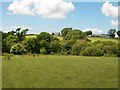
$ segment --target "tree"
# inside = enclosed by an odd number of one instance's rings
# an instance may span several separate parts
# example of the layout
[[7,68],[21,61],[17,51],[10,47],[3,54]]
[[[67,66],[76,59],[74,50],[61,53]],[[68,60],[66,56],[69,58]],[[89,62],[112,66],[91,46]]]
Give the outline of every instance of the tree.
[[15,55],[20,55],[26,52],[24,48],[21,44],[18,43],[14,45],[11,47],[10,53],[17,54]]
[[75,30],[69,31],[65,37],[64,36],[64,40],[73,40],[84,39],[85,38],[85,34],[81,31],[76,29]]
[[66,36],[69,31],[72,31],[72,28],[64,28],[61,32],[62,36]]
[[72,50],[72,55],[79,55],[80,51],[86,47],[87,43],[85,40],[79,40],[73,45]]
[[110,29],[107,34],[109,37],[114,38],[115,36],[116,29]]
[[90,30],[88,31],[86,31],[85,34],[88,35],[92,35],[92,31]]
[[15,33],[15,31],[12,31],[8,32],[8,35],[14,35]]
[[61,42],[62,53],[63,52],[67,52],[67,54],[70,54],[72,49],[73,44],[74,46],[75,40],[65,40]]
[[28,53],[35,53],[39,54],[40,52],[40,46],[39,41],[35,38],[27,38],[29,39],[25,39],[22,43],[22,44]]
[[19,42],[24,40],[27,32],[29,30],[27,29],[21,30],[21,28],[17,28],[15,32],[15,34],[17,37],[17,41]]
[[50,46],[51,52],[55,53],[60,52],[61,47],[58,41],[52,41],[50,44]]
[[44,41],[46,40],[42,40],[38,43],[40,43],[40,50],[42,48],[43,49],[44,48],[46,50],[46,54],[50,54],[51,53],[50,46],[50,42]]
[[12,46],[17,43],[17,37],[13,35],[8,35],[10,36],[6,37],[7,38],[3,40],[3,46],[2,44],[3,48],[3,50],[4,48],[6,52],[7,51],[9,53]]
[[118,37],[120,37],[120,30],[118,30],[117,33]]
[[51,34],[54,35],[54,33]]
[[99,47],[95,46],[89,46],[85,48],[80,54],[84,56],[103,56],[103,52]]
[[51,37],[49,33],[46,32],[42,32],[38,35],[37,36],[38,40],[41,40],[39,41],[44,40],[48,42],[51,42]]

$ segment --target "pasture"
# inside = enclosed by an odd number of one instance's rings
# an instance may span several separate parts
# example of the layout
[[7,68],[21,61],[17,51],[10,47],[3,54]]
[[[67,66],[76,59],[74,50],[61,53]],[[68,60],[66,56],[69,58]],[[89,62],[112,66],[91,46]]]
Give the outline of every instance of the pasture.
[[33,57],[33,56],[26,55],[24,56],[15,56],[10,59],[12,60],[4,60],[4,58],[3,57],[2,64],[2,71],[3,69],[2,76],[3,81],[2,79],[3,88],[117,88],[118,86],[118,58],[116,57],[90,57],[72,56],[68,56],[46,55],[48,56],[41,55]]
[[116,38],[107,38],[95,37],[87,37],[93,42],[94,42],[98,40],[103,41],[110,41],[117,42],[117,44],[119,39],[120,41],[120,39]]

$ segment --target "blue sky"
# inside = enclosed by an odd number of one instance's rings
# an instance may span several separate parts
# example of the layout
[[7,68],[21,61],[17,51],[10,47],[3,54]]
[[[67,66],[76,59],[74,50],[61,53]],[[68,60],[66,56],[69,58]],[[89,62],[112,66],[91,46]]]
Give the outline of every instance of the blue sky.
[[[106,16],[103,12],[102,14],[101,7],[103,6],[104,2],[72,2],[72,3],[74,6],[75,7],[73,11],[71,11],[66,14],[66,18],[61,19],[53,18],[43,18],[42,16],[38,15],[29,15],[15,14],[11,14],[11,13],[8,9],[9,5],[13,2],[6,2],[2,3],[2,19],[3,31],[10,31],[8,30],[13,29],[18,26],[19,27],[26,27],[30,28],[29,34],[30,33],[39,33],[43,31],[50,32],[48,33],[54,32],[58,32],[65,27],[71,27],[75,29],[79,29],[83,31],[90,29],[96,29],[94,30],[95,32],[93,33],[107,33],[108,30],[112,28],[116,28],[117,30],[117,26],[111,25],[111,20],[116,18],[114,18],[110,16]],[[116,6],[118,4],[116,3],[110,3],[114,6]],[[99,31],[101,32],[97,32],[97,30]]]

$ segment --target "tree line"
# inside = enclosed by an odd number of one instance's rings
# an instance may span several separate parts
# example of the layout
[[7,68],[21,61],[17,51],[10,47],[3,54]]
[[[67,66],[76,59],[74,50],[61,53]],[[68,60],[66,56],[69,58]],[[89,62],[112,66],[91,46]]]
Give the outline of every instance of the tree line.
[[[9,53],[17,55],[28,54],[46,54],[44,55],[51,54],[55,54],[68,55],[72,55],[89,56],[120,56],[120,50],[118,46],[118,43],[110,41],[99,41],[91,42],[91,40],[86,36],[91,35],[92,35],[92,31],[89,31],[83,32],[80,30],[79,29],[67,28],[62,29],[61,32],[63,39],[62,41],[60,40],[52,34],[50,34],[46,32],[42,32],[34,37],[30,38],[26,38],[27,33],[28,29],[22,30],[20,29],[22,28],[18,28],[14,31],[11,31],[7,33],[1,32],[2,34],[2,52],[5,53]],[[109,30],[107,35],[112,38],[116,36],[115,35],[116,30],[114,29],[110,29],[112,30]],[[118,31],[118,36],[120,36],[120,31]]]

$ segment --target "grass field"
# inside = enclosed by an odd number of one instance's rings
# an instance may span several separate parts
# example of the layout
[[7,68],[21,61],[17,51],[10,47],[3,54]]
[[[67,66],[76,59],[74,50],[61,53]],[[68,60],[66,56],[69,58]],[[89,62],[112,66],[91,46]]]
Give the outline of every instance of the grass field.
[[36,35],[29,35],[31,36],[26,36],[26,38],[36,38]]
[[94,37],[89,37],[89,39],[93,42],[98,41],[96,40],[105,41],[109,41],[118,42],[119,39],[120,41],[120,39],[115,38],[111,39],[113,38],[106,38]]
[[2,62],[3,74],[2,72],[3,78],[3,88],[47,88],[117,88],[118,82],[118,58],[114,57],[91,57],[71,56],[53,56],[49,55],[47,56],[38,56],[34,57],[30,56],[15,56],[10,60],[4,60],[3,58]]

